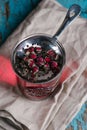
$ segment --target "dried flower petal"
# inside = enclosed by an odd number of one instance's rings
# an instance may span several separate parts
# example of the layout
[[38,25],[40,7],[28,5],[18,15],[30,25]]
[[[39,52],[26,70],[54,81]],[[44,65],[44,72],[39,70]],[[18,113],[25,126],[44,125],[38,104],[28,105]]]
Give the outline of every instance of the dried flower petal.
[[[60,71],[60,59],[61,59],[58,54],[56,54],[54,50],[51,49],[47,51],[48,50],[46,50],[41,47],[37,46],[37,47],[32,45],[30,48],[29,45],[26,49],[25,47],[23,51],[24,53],[19,52],[16,57],[17,57],[16,61],[17,61],[16,69],[19,69],[17,70],[18,72],[18,73],[26,79],[32,82],[38,82],[40,78],[44,78],[44,76],[47,76],[48,77],[47,80],[49,80],[49,75],[51,74],[50,72],[52,72],[52,75],[53,76],[57,75]],[[23,57],[24,58],[19,58],[19,57]]]
[[24,60],[26,62],[28,62],[29,58],[30,57],[24,57],[23,61]]
[[39,72],[39,68],[36,66],[35,65],[32,69],[32,74],[34,74],[34,75]]
[[31,59],[36,59],[37,57],[36,53],[31,53],[30,56]]
[[55,61],[51,61],[51,68],[54,69],[52,68],[57,68],[58,67],[58,63]]
[[39,57],[36,59],[37,61],[38,66],[40,66],[44,65],[44,61],[43,57]]
[[50,67],[48,63],[47,62],[44,66],[45,73],[46,71],[47,73],[50,69]]
[[31,68],[35,66],[35,63],[33,59],[28,59],[28,66]]
[[52,50],[48,50],[47,52],[48,56],[54,57],[55,56],[55,52]]
[[44,66],[44,68],[48,69],[49,68],[49,64],[47,62]]
[[28,52],[34,52],[34,47],[31,46],[28,50],[30,51]]
[[46,56],[45,59],[45,60],[48,64],[51,60],[50,58]]
[[40,53],[42,50],[42,48],[40,47],[36,47],[35,49],[37,53]]

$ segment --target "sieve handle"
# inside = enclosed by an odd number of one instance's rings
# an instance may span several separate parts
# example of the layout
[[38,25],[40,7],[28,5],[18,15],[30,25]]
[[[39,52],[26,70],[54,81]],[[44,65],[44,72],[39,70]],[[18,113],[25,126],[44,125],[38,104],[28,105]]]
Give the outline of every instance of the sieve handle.
[[58,30],[53,37],[56,38],[59,36],[66,27],[68,25],[78,16],[79,16],[79,15],[81,12],[81,7],[79,5],[75,4],[73,4],[69,9],[67,13],[63,22]]

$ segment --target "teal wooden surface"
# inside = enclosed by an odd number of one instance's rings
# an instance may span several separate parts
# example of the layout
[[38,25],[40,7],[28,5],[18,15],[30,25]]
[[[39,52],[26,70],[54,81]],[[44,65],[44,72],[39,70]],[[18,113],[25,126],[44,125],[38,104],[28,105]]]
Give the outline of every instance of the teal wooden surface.
[[[0,0],[0,45],[4,43],[4,42],[7,38],[14,30],[24,19],[36,6],[40,0]],[[78,114],[76,116],[69,125],[70,126],[67,126],[66,130],[87,130],[87,101],[82,107]],[[87,0],[56,0],[59,2],[64,6],[68,8],[71,4],[75,3],[79,3],[77,4],[81,5],[82,11],[81,15],[82,17],[87,18]]]
[[81,17],[86,18],[87,18],[87,0],[57,0],[60,4],[67,8],[68,8],[73,4],[77,4],[81,6]]
[[20,23],[20,22],[24,20],[24,19],[36,6],[40,0],[0,0],[0,46],[3,42],[4,44],[4,42],[7,38],[14,30]]
[[87,130],[87,102],[85,102],[85,103],[82,107],[81,109],[76,116],[72,121],[67,127],[66,130]]

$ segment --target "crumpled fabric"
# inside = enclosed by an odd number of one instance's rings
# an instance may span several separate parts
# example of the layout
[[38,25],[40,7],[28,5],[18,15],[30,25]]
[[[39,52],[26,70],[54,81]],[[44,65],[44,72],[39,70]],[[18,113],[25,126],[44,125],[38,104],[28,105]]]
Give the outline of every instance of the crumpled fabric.
[[61,76],[60,80],[60,84],[53,95],[49,98],[45,100],[41,101],[32,101],[24,97],[20,92],[17,87],[16,76],[12,68],[10,60],[12,52],[15,46],[18,42],[24,38],[30,36],[28,35],[40,33],[54,35],[61,24],[66,14],[67,10],[55,1],[53,0],[43,0],[38,6],[20,25],[15,31],[7,40],[4,44],[0,49],[0,128],[8,130],[12,127],[12,130],[19,128],[19,130],[64,130],[77,113],[80,109],[82,105],[87,99],[87,32],[86,34],[87,28],[87,20],[83,19],[84,18],[79,17],[73,21],[73,23],[68,27],[62,33],[58,38],[58,39],[62,45],[63,44],[66,54],[66,63]]

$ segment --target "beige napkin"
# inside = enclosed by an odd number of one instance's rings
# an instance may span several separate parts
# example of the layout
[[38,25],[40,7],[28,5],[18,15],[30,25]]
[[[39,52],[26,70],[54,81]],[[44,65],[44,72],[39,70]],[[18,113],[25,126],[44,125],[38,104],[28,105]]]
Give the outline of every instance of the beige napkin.
[[[20,130],[26,130],[24,129],[35,130],[64,130],[69,123],[80,109],[82,105],[87,99],[87,22],[86,20],[79,17],[66,29],[65,29],[58,39],[63,45],[65,49],[66,53],[66,64],[61,78],[62,84],[60,91],[56,92],[56,94],[46,100],[40,101],[31,101],[25,98],[20,94],[16,93],[15,88],[16,87],[13,87],[9,84],[1,82],[0,86],[0,109],[6,111],[1,111],[0,113],[0,117],[4,117],[8,119],[14,123],[15,125],[20,127]],[[12,51],[17,42],[30,35],[31,34],[38,33],[42,33],[54,35],[62,22],[64,18],[67,11],[66,9],[53,0],[43,0],[38,6],[22,23],[16,30],[7,40],[5,44],[0,48],[0,56],[4,57],[5,58],[10,58],[11,56]],[[4,74],[7,74],[7,70],[6,72],[4,68]],[[3,127],[1,122],[0,126],[4,128],[5,124]],[[3,61],[2,59],[2,63],[0,63],[3,67]],[[25,124],[26,128],[23,128]],[[6,129],[9,130],[8,126]],[[10,79],[9,77],[8,80]]]

